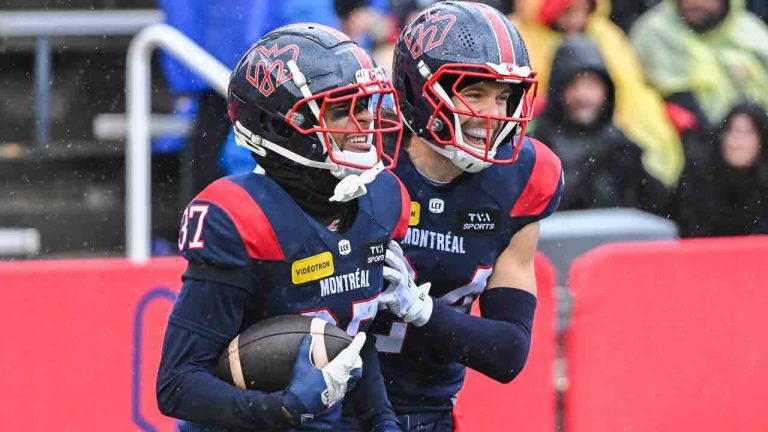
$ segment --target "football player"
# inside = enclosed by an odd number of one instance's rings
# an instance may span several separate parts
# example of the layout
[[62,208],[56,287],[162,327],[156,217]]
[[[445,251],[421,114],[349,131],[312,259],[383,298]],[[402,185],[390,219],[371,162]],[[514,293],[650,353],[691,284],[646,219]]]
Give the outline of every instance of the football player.
[[[228,110],[239,145],[252,150],[259,167],[257,172],[220,179],[207,186],[187,207],[181,221],[179,247],[189,266],[183,276],[183,286],[168,321],[157,385],[158,405],[164,414],[186,420],[186,430],[328,430],[340,415],[340,401],[358,377],[377,393],[362,396],[374,408],[360,415],[366,427],[379,431],[399,430],[386,397],[372,337],[365,343],[365,331],[376,312],[383,283],[383,264],[387,242],[405,235],[411,202],[400,181],[388,171],[397,155],[383,152],[382,139],[392,133],[399,144],[401,122],[382,119],[380,101],[396,92],[375,61],[344,34],[319,24],[304,23],[286,26],[267,34],[246,52],[231,75],[228,92]],[[255,322],[281,314],[305,314],[337,326],[356,338],[338,357],[321,370],[310,362],[310,336],[303,339],[288,388],[272,393],[234,387],[213,375],[217,359],[234,337]]]
[[[543,144],[525,136],[526,126],[532,115],[536,81],[523,40],[514,26],[498,11],[481,3],[443,1],[421,12],[402,30],[394,53],[393,78],[404,120],[411,132],[395,170],[410,194],[412,204],[408,232],[400,244],[393,242],[387,253],[385,275],[390,285],[380,299],[388,312],[378,314],[371,330],[376,336],[389,397],[402,425],[410,431],[450,431],[455,427],[451,414],[468,366],[504,384],[514,379],[522,369],[528,356],[536,301],[534,257],[539,236],[539,220],[555,212],[563,186],[560,160]],[[481,317],[469,316],[470,306],[479,296]]]

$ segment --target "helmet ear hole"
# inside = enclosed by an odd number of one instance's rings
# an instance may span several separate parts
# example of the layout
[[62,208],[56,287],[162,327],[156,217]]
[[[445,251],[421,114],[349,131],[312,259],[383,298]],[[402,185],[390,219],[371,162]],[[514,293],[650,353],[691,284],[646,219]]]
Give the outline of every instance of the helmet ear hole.
[[288,124],[284,120],[274,117],[265,111],[261,111],[260,114],[259,121],[262,126],[269,134],[273,134],[285,139],[290,139],[294,132]]

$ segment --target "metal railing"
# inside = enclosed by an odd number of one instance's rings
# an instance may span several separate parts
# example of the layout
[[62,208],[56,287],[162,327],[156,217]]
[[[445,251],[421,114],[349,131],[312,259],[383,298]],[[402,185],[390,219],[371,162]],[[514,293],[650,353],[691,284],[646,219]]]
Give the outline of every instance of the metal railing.
[[31,37],[36,39],[34,75],[35,139],[37,145],[44,147],[48,145],[49,140],[50,118],[49,113],[52,70],[50,37],[89,36],[120,36],[133,35],[146,26],[164,21],[164,15],[160,10],[144,9],[146,10],[72,11],[22,11],[0,12],[0,38],[18,38]]
[[151,71],[151,55],[155,48],[161,48],[168,54],[180,61],[206,81],[218,93],[226,95],[230,71],[221,63],[183,34],[172,27],[162,24],[157,24],[145,28],[136,35],[129,45],[127,61],[126,101],[126,110],[128,118],[128,137],[126,149],[126,248],[128,258],[136,262],[144,262],[150,258],[151,219],[150,117],[151,95],[150,77]]

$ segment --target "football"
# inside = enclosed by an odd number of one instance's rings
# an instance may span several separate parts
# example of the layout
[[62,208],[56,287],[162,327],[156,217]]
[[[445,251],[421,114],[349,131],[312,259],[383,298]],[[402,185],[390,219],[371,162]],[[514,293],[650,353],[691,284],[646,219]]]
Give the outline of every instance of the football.
[[292,369],[298,353],[298,347],[303,337],[311,333],[314,337],[311,354],[313,363],[317,368],[322,368],[345,348],[349,345],[352,339],[347,333],[321,319],[298,315],[281,315],[261,321],[251,326],[234,338],[218,360],[216,374],[219,378],[240,388],[270,392],[286,389],[292,376]]

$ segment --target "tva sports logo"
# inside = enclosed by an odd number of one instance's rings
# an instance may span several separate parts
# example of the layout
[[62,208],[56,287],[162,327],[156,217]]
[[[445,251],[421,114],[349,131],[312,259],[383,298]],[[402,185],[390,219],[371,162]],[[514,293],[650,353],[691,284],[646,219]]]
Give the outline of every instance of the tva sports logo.
[[404,35],[404,41],[414,59],[431,50],[442,45],[449,31],[456,21],[456,17],[450,14],[440,15],[439,11],[434,13],[425,12],[425,18],[423,22],[408,27]]
[[299,53],[299,47],[294,44],[287,45],[280,49],[276,43],[267,49],[263,46],[258,46],[251,54],[248,60],[247,80],[257,88],[264,96],[268,96],[274,92],[276,88],[292,78],[292,74],[285,64],[290,60],[297,61]]

